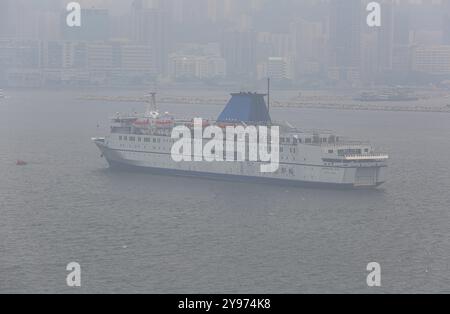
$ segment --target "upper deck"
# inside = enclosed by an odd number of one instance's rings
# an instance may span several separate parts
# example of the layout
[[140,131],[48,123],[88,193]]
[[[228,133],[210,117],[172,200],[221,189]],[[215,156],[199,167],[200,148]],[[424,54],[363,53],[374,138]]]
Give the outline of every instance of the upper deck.
[[[111,133],[121,135],[144,136],[160,138],[162,142],[172,143],[170,139],[174,128],[178,126],[188,127],[192,138],[194,134],[194,128],[202,127],[202,133],[207,126],[219,127],[225,131],[229,127],[254,127],[263,126],[268,127],[279,126],[279,143],[281,156],[295,160],[298,153],[318,156],[324,161],[333,163],[338,162],[342,163],[363,162],[378,162],[388,160],[388,154],[376,152],[369,142],[344,138],[328,130],[309,130],[297,128],[286,122],[273,121],[270,117],[268,109],[264,101],[264,95],[255,93],[235,93],[222,112],[216,120],[202,120],[202,125],[196,125],[194,119],[175,119],[168,113],[160,114],[156,109],[156,105],[153,106],[153,111],[149,106],[146,113],[116,114],[111,120]],[[254,137],[246,135],[244,139],[235,137],[234,142],[246,141],[245,146],[260,140],[258,135]],[[299,145],[310,149],[298,149]],[[204,137],[205,141],[212,139]]]

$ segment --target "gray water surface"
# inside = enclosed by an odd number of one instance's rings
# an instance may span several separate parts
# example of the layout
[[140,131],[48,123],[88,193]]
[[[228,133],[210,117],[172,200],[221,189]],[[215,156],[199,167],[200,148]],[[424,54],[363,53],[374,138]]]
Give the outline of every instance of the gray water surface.
[[[342,134],[370,140],[391,155],[388,183],[373,191],[347,191],[308,189],[160,176],[109,170],[90,137],[106,134],[108,118],[117,111],[143,110],[141,104],[76,101],[81,92],[33,91],[9,91],[10,98],[0,102],[0,293],[30,293],[117,293],[369,293],[450,293],[450,114],[433,113],[272,109],[272,118],[289,121],[298,127],[332,129]],[[222,108],[218,106],[191,105],[162,105],[161,109],[182,116],[215,117]],[[73,261],[81,263],[83,287],[76,289],[66,287],[66,265]],[[373,261],[380,263],[382,270],[382,288],[367,288],[366,265]],[[25,168],[15,166],[17,158],[30,162]]]

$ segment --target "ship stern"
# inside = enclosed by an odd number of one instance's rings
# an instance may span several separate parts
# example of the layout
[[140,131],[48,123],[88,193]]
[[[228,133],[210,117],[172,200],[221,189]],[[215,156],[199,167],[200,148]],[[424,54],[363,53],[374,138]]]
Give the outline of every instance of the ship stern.
[[356,188],[370,188],[377,187],[383,184],[386,180],[386,166],[375,166],[371,167],[360,167],[356,169],[354,176],[354,181],[353,186]]

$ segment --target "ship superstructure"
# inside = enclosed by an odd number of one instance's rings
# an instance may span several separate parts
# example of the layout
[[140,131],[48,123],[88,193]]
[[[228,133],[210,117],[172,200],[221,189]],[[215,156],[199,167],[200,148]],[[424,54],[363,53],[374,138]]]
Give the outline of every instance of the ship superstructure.
[[152,94],[146,112],[142,114],[116,114],[111,120],[111,133],[103,138],[92,138],[111,167],[132,168],[160,174],[190,176],[219,179],[315,186],[356,187],[376,187],[385,182],[388,154],[378,152],[367,142],[347,140],[329,131],[307,130],[298,129],[285,122],[272,121],[262,93],[234,93],[223,111],[215,121],[203,120],[202,129],[212,125],[222,128],[229,126],[278,126],[280,131],[279,144],[279,167],[274,173],[264,173],[260,171],[261,161],[251,161],[245,158],[241,161],[174,161],[171,155],[171,150],[176,140],[171,137],[172,131],[176,126],[184,126],[190,129],[195,128],[194,119],[176,119],[168,113],[161,114],[156,108],[155,95]]

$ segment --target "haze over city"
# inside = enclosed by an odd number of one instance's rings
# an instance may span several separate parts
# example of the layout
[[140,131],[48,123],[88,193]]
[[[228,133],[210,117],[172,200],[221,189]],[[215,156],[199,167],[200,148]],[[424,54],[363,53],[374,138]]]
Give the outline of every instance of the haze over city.
[[254,84],[270,76],[276,86],[285,87],[324,88],[441,84],[450,78],[450,1],[381,1],[381,27],[369,27],[366,22],[368,1],[297,0],[167,0],[161,1],[127,0],[79,1],[82,8],[82,27],[69,27],[66,23],[68,1],[54,0],[3,0],[0,4],[0,86],[9,87],[54,86],[117,86],[181,83],[224,84]]

